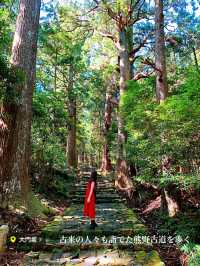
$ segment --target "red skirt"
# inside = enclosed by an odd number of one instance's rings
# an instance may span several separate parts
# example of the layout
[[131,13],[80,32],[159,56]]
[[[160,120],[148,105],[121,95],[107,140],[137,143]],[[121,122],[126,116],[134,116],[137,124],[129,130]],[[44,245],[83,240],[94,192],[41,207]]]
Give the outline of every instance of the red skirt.
[[91,194],[91,199],[89,203],[87,201],[90,191],[91,183],[93,182],[89,181],[86,188],[85,197],[83,212],[83,215],[86,216],[87,216],[92,219],[95,218],[96,215],[95,208],[96,203],[94,189],[92,195]]

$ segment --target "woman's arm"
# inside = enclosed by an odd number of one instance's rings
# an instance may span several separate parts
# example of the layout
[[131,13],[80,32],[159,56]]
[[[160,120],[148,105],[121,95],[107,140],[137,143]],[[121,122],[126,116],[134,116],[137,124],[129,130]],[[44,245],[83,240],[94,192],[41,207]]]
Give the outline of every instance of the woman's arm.
[[89,195],[87,201],[89,203],[91,199],[92,194],[94,189],[95,183],[96,182],[92,181]]

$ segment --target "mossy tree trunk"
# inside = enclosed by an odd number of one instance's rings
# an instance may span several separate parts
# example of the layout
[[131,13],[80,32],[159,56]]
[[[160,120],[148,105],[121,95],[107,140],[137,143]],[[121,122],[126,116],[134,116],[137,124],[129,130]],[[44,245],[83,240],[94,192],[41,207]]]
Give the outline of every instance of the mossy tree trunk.
[[165,50],[165,44],[164,23],[163,4],[163,0],[155,0],[155,25],[156,29],[155,34],[156,39],[155,48],[155,65],[157,70],[156,77],[156,94],[157,100],[159,103],[165,100],[168,94],[167,77],[166,67]]
[[76,99],[75,94],[73,90],[74,84],[74,80],[73,76],[74,74],[73,67],[71,64],[69,67],[69,82],[67,90],[68,98],[68,103],[69,123],[68,127],[67,146],[66,153],[67,159],[67,163],[68,167],[75,169],[77,168],[77,157],[76,138],[76,124],[77,116],[76,103]]
[[[167,74],[166,68],[165,49],[165,44],[164,23],[163,4],[163,0],[155,0],[155,24],[156,30],[155,34],[156,38],[155,51],[155,55],[156,77],[156,97],[159,104],[165,101],[168,95]],[[165,188],[161,188],[161,210],[168,213],[171,217],[176,215],[180,208],[178,203],[175,198],[176,197],[171,197],[169,191]],[[162,175],[166,175],[170,172],[171,166],[171,159],[168,154],[163,154],[162,158],[161,167]],[[161,146],[164,150],[166,139],[164,133],[161,137]]]
[[11,63],[13,68],[14,69],[22,73],[22,81],[16,89],[20,96],[19,101],[13,104],[12,109],[5,105],[3,109],[3,116],[7,118],[6,128],[4,138],[4,144],[2,153],[6,155],[5,159],[1,163],[2,172],[1,170],[2,186],[2,192],[5,196],[4,201],[8,202],[10,197],[14,196],[16,197],[20,197],[24,203],[27,203],[27,198],[30,188],[29,167],[31,147],[32,99],[35,82],[36,66],[36,57],[40,10],[41,0],[21,0],[19,4],[19,12],[16,23],[16,27],[12,49]]
[[113,170],[112,169],[111,161],[110,157],[109,142],[108,136],[112,121],[112,114],[113,108],[112,99],[112,95],[109,90],[108,92],[107,90],[106,95],[105,106],[104,121],[103,136],[104,140],[103,149],[103,153],[101,166],[101,170],[105,172]]

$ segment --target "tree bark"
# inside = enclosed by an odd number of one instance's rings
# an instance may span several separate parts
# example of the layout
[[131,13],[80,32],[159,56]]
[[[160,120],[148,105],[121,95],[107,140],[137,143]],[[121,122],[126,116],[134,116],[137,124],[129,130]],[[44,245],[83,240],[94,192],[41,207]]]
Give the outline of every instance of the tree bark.
[[109,147],[107,142],[107,138],[105,135],[105,142],[103,148],[103,156],[102,160],[101,169],[103,172],[110,172],[112,170],[112,166],[110,158],[110,152]]
[[160,69],[156,73],[156,92],[157,102],[161,102],[165,100],[168,94],[167,77],[166,69],[165,50],[165,44],[164,27],[164,23],[163,4],[163,0],[155,0],[155,24],[156,30],[155,35],[156,39],[155,50],[155,63],[156,69]]
[[120,94],[119,105],[118,124],[118,158],[123,159],[125,156],[125,151],[124,146],[126,142],[127,137],[127,133],[125,132],[124,125],[124,121],[123,116],[120,109],[122,99],[124,94],[126,90],[126,83],[130,78],[130,70],[129,51],[127,39],[127,35],[124,27],[119,33],[120,47],[119,53],[120,69],[120,80],[119,84]]
[[3,108],[4,116],[9,118],[9,122],[7,124],[7,136],[5,140],[6,145],[4,147],[3,154],[10,155],[9,159],[5,157],[2,163],[8,162],[8,165],[4,165],[3,168],[7,167],[7,174],[4,169],[2,173],[4,179],[3,192],[5,196],[5,200],[9,201],[9,198],[13,196],[17,197],[20,196],[24,203],[27,203],[28,197],[28,193],[30,189],[29,166],[30,159],[31,141],[32,99],[35,81],[36,67],[36,57],[40,10],[41,0],[20,0],[19,12],[16,23],[16,28],[13,43],[12,50],[11,63],[14,69],[19,70],[23,75],[23,80],[17,89],[20,94],[19,104],[14,104],[12,108],[7,107]]
[[77,121],[76,114],[76,101],[75,96],[73,92],[73,68],[74,67],[70,66],[69,73],[69,78],[68,95],[68,102],[69,122],[68,130],[67,143],[67,155],[68,167],[73,168],[77,168],[77,157],[76,138],[76,119]]
[[198,73],[200,73],[200,71],[198,61],[195,47],[192,47],[193,54],[195,63],[195,66]]
[[[161,188],[161,211],[166,212],[167,212],[170,217],[172,217],[176,215],[180,210],[181,209],[180,198],[179,192],[177,190],[175,185],[171,184],[164,188]],[[172,161],[169,155],[163,155],[162,160],[161,170],[163,175],[167,175],[171,169],[172,165]]]
[[115,185],[119,187],[121,189],[127,189],[128,195],[129,197],[131,194],[131,190],[133,187],[133,185],[129,175],[128,166],[126,159],[125,145],[127,140],[127,133],[125,130],[125,124],[124,120],[123,115],[121,112],[122,99],[124,94],[126,90],[126,82],[131,79],[131,74],[129,56],[129,46],[127,36],[126,28],[124,26],[119,32],[120,47],[119,51],[120,77],[119,87],[120,93],[119,103],[118,114],[118,156],[116,169],[117,171],[117,179],[115,183]]
[[70,120],[70,124],[68,128],[69,130],[67,140],[67,150],[68,166],[74,168],[78,167],[77,166],[77,161],[76,144],[76,101],[73,99],[72,98],[69,102],[69,108],[68,106]]
[[130,72],[130,78],[131,80],[134,76],[134,56],[133,58],[129,55],[132,53],[133,49],[133,25],[130,25],[127,29],[127,34],[128,48],[129,56],[130,68],[129,66]]
[[56,47],[55,53],[54,68],[54,92],[58,91],[57,90],[57,72],[58,64],[57,66],[58,56],[58,51]]
[[112,170],[111,160],[110,159],[109,146],[108,135],[110,128],[112,120],[112,114],[113,106],[111,101],[112,97],[112,96],[108,91],[106,94],[105,108],[104,119],[104,126],[103,133],[104,141],[103,150],[103,154],[101,168],[102,171],[107,172],[108,170],[108,172]]
[[[133,70],[131,66],[133,66],[133,62],[130,62],[130,51],[132,47],[132,42],[133,33],[131,28],[133,24],[140,20],[141,8],[144,3],[143,1],[137,1],[137,3],[133,3],[131,0],[130,3],[127,3],[128,11],[128,15],[123,15],[124,11],[120,3],[117,3],[117,11],[112,10],[112,5],[108,5],[107,1],[102,1],[103,11],[107,11],[108,15],[111,19],[115,20],[115,24],[117,28],[118,34],[118,38],[117,38],[111,34],[102,34],[105,36],[113,40],[119,52],[118,55],[119,64],[120,80],[119,86],[120,88],[119,106],[118,111],[118,157],[116,167],[117,173],[117,177],[116,184],[120,185],[121,179],[127,187],[134,187],[128,173],[128,168],[125,151],[125,146],[127,138],[127,134],[125,131],[125,125],[123,116],[121,112],[122,99],[124,94],[126,90],[126,82],[131,79],[131,77],[133,74]],[[97,6],[100,7],[100,2],[96,1]]]
[[13,141],[15,137],[14,134],[14,130],[16,123],[15,124],[16,118],[17,106],[13,103],[4,103],[1,105],[0,112],[0,206],[3,207],[7,207],[7,206],[9,202],[9,197],[14,193],[15,189],[18,190],[17,188],[18,182],[12,186],[11,185],[12,180],[11,179],[11,175],[12,151]]
[[[155,60],[155,65],[157,70],[158,68],[156,79],[156,96],[159,103],[163,102],[167,98],[168,94],[167,75],[166,69],[165,48],[164,22],[163,5],[163,0],[155,0],[155,21],[156,31]],[[175,216],[180,209],[176,200],[171,197],[169,192],[168,192],[167,188],[162,188],[161,193],[161,211],[165,211],[168,212],[169,216]],[[171,159],[168,154],[163,154],[162,159],[161,166],[162,174],[164,175],[168,174],[171,168]],[[165,146],[165,136],[161,136],[161,146]]]

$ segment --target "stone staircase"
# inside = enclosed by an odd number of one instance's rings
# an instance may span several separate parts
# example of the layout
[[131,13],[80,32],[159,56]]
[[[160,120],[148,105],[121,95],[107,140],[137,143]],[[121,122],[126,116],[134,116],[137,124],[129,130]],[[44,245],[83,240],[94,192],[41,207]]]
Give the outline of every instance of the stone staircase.
[[[120,197],[116,192],[114,186],[114,181],[111,180],[113,179],[105,178],[103,180],[101,176],[101,179],[98,180],[97,197],[96,196],[97,200],[96,202],[97,204],[104,203],[115,203],[120,202],[118,203],[125,202],[125,199],[121,198]],[[76,204],[83,204],[84,200],[86,186],[88,178],[87,174],[86,176],[82,176],[84,177],[76,183],[70,194],[71,194],[72,202]]]
[[141,266],[145,265],[150,266],[159,266],[164,265],[158,254],[153,248],[151,243],[147,239],[148,233],[146,228],[139,220],[133,210],[127,208],[123,199],[115,191],[113,180],[111,178],[99,177],[98,182],[96,212],[96,220],[98,227],[94,230],[89,229],[89,220],[82,216],[86,184],[89,176],[86,174],[81,178],[77,179],[76,184],[73,185],[70,192],[71,198],[71,206],[66,209],[63,216],[56,216],[54,220],[42,229],[43,251],[30,252],[26,254],[23,264],[23,266],[63,265],[67,266],[74,265],[83,266],[102,265],[107,265],[112,266],[117,265],[121,266],[130,265]]

